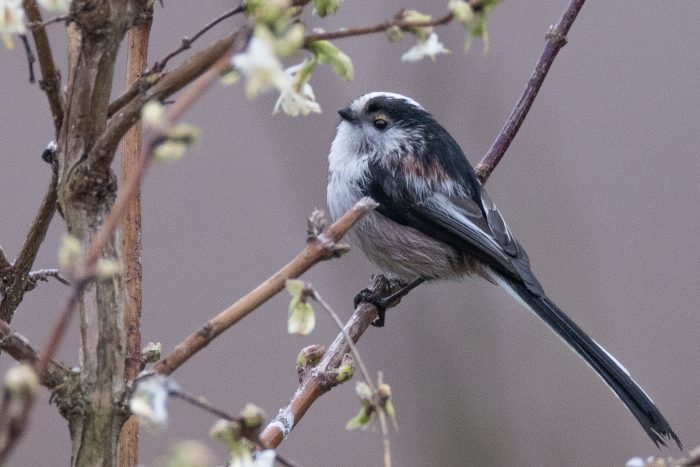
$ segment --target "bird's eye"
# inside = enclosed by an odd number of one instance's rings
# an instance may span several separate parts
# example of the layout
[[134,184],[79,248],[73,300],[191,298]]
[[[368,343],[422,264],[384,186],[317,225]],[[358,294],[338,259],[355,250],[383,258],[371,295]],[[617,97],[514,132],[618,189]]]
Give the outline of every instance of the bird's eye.
[[374,127],[378,129],[379,130],[385,130],[388,125],[388,123],[386,119],[382,118],[375,118],[373,122]]

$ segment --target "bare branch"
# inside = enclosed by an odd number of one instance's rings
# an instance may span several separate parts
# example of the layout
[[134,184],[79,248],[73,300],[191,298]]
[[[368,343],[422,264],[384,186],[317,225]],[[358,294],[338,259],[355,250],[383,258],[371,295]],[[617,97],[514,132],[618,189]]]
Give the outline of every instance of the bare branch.
[[170,60],[184,51],[189,49],[194,42],[215,26],[225,20],[245,10],[245,6],[241,4],[241,5],[229,10],[210,22],[194,34],[191,38],[185,36],[181,41],[181,45],[169,53],[162,59],[156,62],[151,69],[145,72],[144,75],[148,75],[154,73],[159,73],[163,71]]
[[[38,359],[36,352],[25,337],[10,328],[9,324],[0,320],[0,350],[6,352],[16,360],[22,363],[35,364]],[[65,382],[70,375],[70,370],[61,363],[55,360],[50,360],[47,369],[44,374],[40,379],[41,384],[52,390]]]
[[345,28],[338,31],[313,34],[305,36],[304,41],[304,45],[321,40],[332,40],[370,34],[379,32],[383,32],[395,26],[399,27],[403,30],[417,28],[438,26],[446,24],[453,19],[452,13],[430,21],[407,21],[402,19],[401,13],[398,13],[394,18],[385,22],[370,26],[353,28]]
[[567,35],[585,1],[586,0],[571,0],[568,6],[559,20],[547,33],[545,47],[525,88],[500,133],[484,157],[475,169],[479,179],[483,185],[504,155],[515,137],[530,109],[546,77],[551,66],[559,51],[567,42]]
[[[53,58],[52,52],[48,36],[44,28],[32,28],[32,34],[35,44],[42,78],[39,83],[41,89],[46,92],[53,120],[56,135],[58,135],[63,122],[64,106],[60,91],[61,76]],[[42,23],[42,16],[34,0],[24,0],[23,4],[29,23]]]
[[96,158],[103,158],[112,153],[127,130],[138,120],[141,108],[149,99],[162,100],[183,88],[205,72],[224,56],[232,52],[232,47],[247,43],[247,39],[250,32],[249,27],[243,26],[242,28],[229,34],[160,78],[155,85],[151,85],[145,80],[140,80],[128,91],[109,106],[108,113],[111,117],[104,132],[97,140],[92,150]]
[[10,283],[6,282],[5,287],[7,291],[0,303],[0,320],[11,322],[16,308],[22,302],[28,279],[28,274],[32,267],[39,249],[43,241],[56,209],[57,196],[56,191],[56,179],[53,177],[30,228],[20,252],[11,269],[11,275],[12,279]]
[[23,34],[19,36],[23,45],[28,64],[29,72],[29,83],[35,83],[34,64],[36,60],[35,56],[34,56],[30,45],[27,36]]
[[[137,377],[142,368],[141,353],[141,334],[140,327],[142,296],[141,235],[141,210],[140,193],[138,190],[127,203],[122,221],[122,276],[124,291],[124,325],[126,331],[124,377],[125,381],[132,381]],[[152,19],[150,13],[144,22],[129,31],[127,37],[127,61],[126,84],[128,88],[140,78],[147,64],[147,60]],[[120,184],[125,184],[132,175],[142,151],[142,127],[138,122],[124,136],[121,147],[121,161]],[[138,421],[132,416],[123,425],[120,433],[118,459],[119,465],[134,466],[138,464],[139,430]]]
[[228,328],[256,309],[283,289],[287,279],[298,277],[318,262],[332,258],[347,250],[346,247],[337,244],[351,227],[370,211],[378,205],[368,198],[363,198],[333,224],[319,234],[311,237],[308,241],[306,247],[292,260],[281,269],[253,290],[217,315],[175,347],[173,351],[156,364],[154,368],[158,373],[169,375],[195,354]]

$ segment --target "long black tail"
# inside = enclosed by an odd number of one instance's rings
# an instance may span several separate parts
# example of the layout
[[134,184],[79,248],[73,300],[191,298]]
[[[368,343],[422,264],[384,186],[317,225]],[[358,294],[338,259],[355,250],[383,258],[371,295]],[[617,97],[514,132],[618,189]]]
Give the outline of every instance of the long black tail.
[[538,296],[529,290],[525,284],[513,279],[501,277],[499,281],[500,285],[523,301],[526,306],[539,317],[560,337],[578,353],[597,373],[623,402],[639,422],[645,431],[657,446],[661,445],[668,446],[666,441],[673,440],[681,450],[683,449],[681,441],[671,428],[667,421],[644,391],[634,381],[627,370],[603,348],[588,336],[549,299],[545,296]]

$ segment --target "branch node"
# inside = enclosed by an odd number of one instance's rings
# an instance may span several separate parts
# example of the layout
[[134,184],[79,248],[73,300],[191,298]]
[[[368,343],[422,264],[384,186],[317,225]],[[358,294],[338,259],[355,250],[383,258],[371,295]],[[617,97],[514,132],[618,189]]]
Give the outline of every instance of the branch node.
[[212,324],[208,321],[197,333],[206,339],[211,339],[215,336],[214,331]]

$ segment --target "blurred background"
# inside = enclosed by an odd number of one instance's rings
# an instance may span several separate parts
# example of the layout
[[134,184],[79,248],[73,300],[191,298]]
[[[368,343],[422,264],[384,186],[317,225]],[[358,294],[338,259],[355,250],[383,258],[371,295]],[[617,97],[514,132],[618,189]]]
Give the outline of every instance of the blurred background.
[[[634,2],[589,2],[583,9],[532,110],[509,152],[488,183],[488,190],[530,256],[535,271],[549,294],[576,322],[629,368],[690,449],[700,443],[699,308],[700,234],[700,61],[698,55],[700,4],[691,0],[668,2],[645,0]],[[482,157],[503,124],[539,57],[547,28],[557,20],[567,1],[502,2],[489,18],[490,52],[484,56],[478,39],[468,53],[462,53],[463,31],[454,23],[437,31],[452,54],[414,64],[399,61],[413,39],[390,45],[381,34],[335,42],[355,60],[355,81],[346,83],[322,66],[311,81],[324,113],[296,118],[271,114],[277,93],[246,100],[242,85],[215,88],[184,119],[202,129],[202,142],[177,163],[153,166],[143,186],[143,341],[161,342],[166,353],[193,330],[273,273],[303,247],[307,216],[316,207],[325,207],[326,157],[338,120],[335,111],[366,90],[387,90],[409,95],[424,105],[456,138],[474,165]],[[393,390],[400,432],[390,434],[395,465],[541,465],[622,466],[631,456],[659,454],[633,417],[580,359],[545,327],[499,289],[481,280],[423,285],[388,313],[387,327],[369,329],[358,345],[372,373],[382,369]],[[287,296],[284,292],[221,336],[174,375],[183,387],[234,414],[252,401],[273,416],[298,386],[294,363],[298,350],[313,343],[328,344],[339,330],[322,312],[312,336],[286,335]],[[18,44],[14,51],[0,50],[3,66],[0,94],[0,243],[10,259],[17,253],[49,180],[51,168],[39,157],[53,133],[45,95],[27,82],[26,61]],[[340,386],[318,401],[279,450],[302,466],[368,466],[382,464],[379,430],[346,432],[344,427],[359,406],[352,383]],[[11,465],[67,465],[71,454],[67,426],[43,392],[32,418],[31,428],[12,459]],[[232,4],[229,0],[171,1],[156,9],[150,57],[151,64]],[[353,298],[376,270],[355,249],[341,259],[319,264],[304,276],[345,319],[351,315]],[[152,466],[177,440],[196,439],[209,444],[223,464],[226,451],[207,438],[213,418],[174,399],[170,406],[171,424],[164,433],[141,432],[141,462]],[[54,281],[28,293],[11,326],[37,344],[43,343],[68,289]],[[404,6],[441,16],[447,2],[344,1],[339,14],[324,21],[311,16],[308,23],[329,29],[382,22]],[[34,268],[53,267],[64,224],[56,215]],[[70,366],[78,361],[77,320],[59,355]],[[65,43],[61,25],[50,26],[56,56],[65,71]],[[197,51],[238,23],[239,17],[215,29],[192,47]],[[124,90],[122,57],[113,96]],[[0,371],[14,363],[2,354]]]

